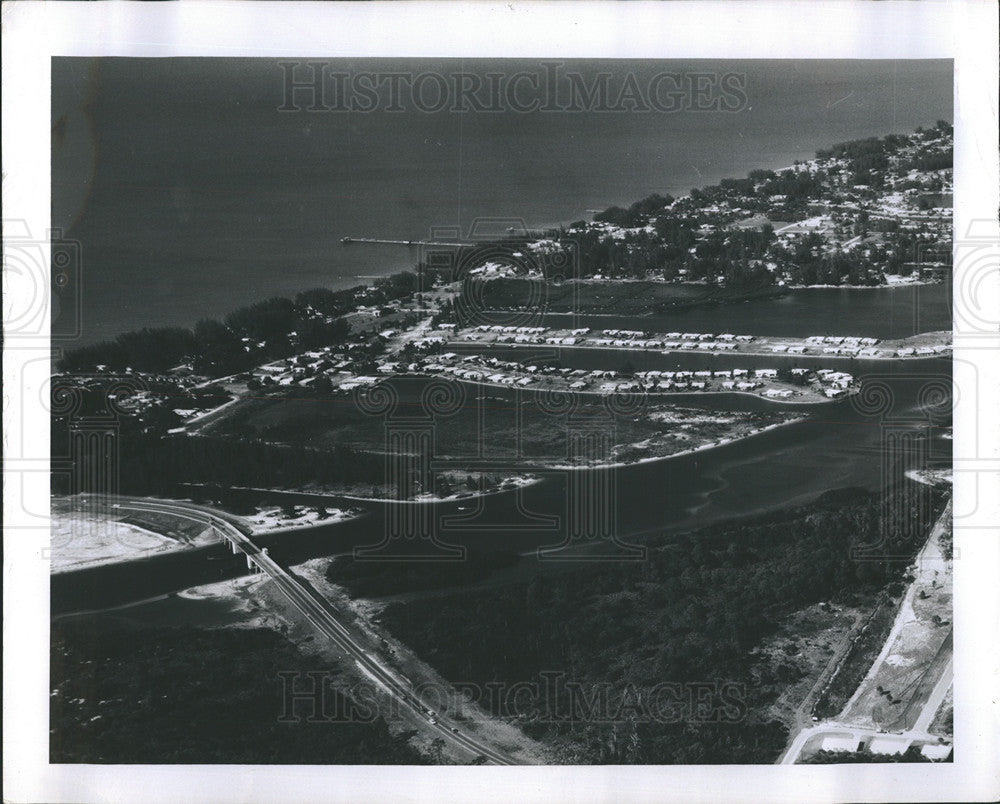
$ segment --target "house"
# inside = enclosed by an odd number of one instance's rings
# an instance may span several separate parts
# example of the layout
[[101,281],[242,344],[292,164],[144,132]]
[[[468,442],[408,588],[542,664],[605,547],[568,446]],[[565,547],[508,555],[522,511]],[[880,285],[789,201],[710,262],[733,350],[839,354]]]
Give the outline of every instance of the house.
[[853,736],[847,736],[833,735],[824,737],[821,746],[821,750],[835,752],[848,752],[852,753],[857,751],[861,742]]
[[910,743],[910,739],[890,736],[876,736],[871,741],[868,746],[869,751],[874,754],[887,755],[897,755],[905,753]]
[[920,752],[923,756],[932,761],[942,761],[947,759],[952,750],[952,746],[947,744],[927,744],[922,746]]

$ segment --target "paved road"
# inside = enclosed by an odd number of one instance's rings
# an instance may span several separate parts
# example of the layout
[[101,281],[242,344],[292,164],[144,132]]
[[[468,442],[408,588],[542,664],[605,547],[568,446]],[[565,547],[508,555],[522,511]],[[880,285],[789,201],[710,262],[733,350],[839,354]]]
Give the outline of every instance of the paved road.
[[914,724],[913,731],[927,731],[934,719],[953,683],[953,655],[949,655],[945,668],[928,698]]
[[451,724],[435,716],[436,723],[432,723],[423,703],[407,683],[372,657],[353,637],[348,629],[337,620],[331,610],[308,591],[291,575],[251,541],[237,526],[235,517],[220,514],[204,507],[180,503],[120,498],[127,501],[118,504],[119,509],[153,511],[175,515],[214,526],[219,533],[264,571],[301,614],[319,631],[355,660],[364,673],[373,679],[423,724],[424,730],[468,751],[474,758],[481,755],[494,764],[509,765],[518,764],[515,760],[461,732],[453,732]]
[[858,743],[867,738],[879,737],[899,742],[907,747],[915,741],[936,744],[939,739],[938,735],[929,734],[925,729],[915,729],[898,733],[886,733],[873,729],[831,721],[826,721],[800,732],[777,764],[791,765],[797,762],[807,742],[827,736],[850,737]]
[[[949,633],[937,656],[928,662],[925,673],[941,672],[927,698],[921,705],[912,729],[900,732],[884,732],[843,722],[837,719],[827,720],[810,727],[801,728],[779,759],[778,764],[795,764],[808,741],[817,736],[843,734],[867,736],[882,735],[902,739],[907,737],[935,742],[938,736],[926,733],[953,682],[953,650],[949,628]],[[913,604],[920,572],[934,572],[929,556],[938,550],[938,540],[950,522],[952,505],[951,499],[932,528],[925,544],[915,558],[919,576],[908,586],[891,630],[870,669],[838,716],[845,717],[864,690],[873,683],[880,667],[885,663],[895,647],[901,630],[914,621]]]

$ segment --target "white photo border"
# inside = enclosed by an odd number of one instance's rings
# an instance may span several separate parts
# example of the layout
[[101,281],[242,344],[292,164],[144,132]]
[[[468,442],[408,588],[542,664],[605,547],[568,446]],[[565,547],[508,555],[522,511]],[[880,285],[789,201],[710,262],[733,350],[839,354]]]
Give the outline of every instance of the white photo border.
[[[23,401],[40,397],[23,366],[51,354],[48,335],[4,341],[4,799],[8,801],[171,801],[206,802],[442,800],[835,801],[995,800],[1000,794],[998,696],[1000,458],[997,392],[1000,387],[1000,297],[995,271],[978,284],[976,307],[996,312],[991,332],[961,330],[963,296],[955,294],[955,358],[975,364],[983,399],[960,393],[954,428],[956,472],[956,511],[975,498],[978,508],[954,534],[960,557],[955,563],[955,761],[936,765],[547,767],[518,768],[333,766],[111,766],[48,764],[48,562],[40,560],[38,538],[22,538],[10,522],[17,511],[48,510],[48,462],[48,439],[48,413]],[[986,2],[765,2],[569,3],[374,2],[370,3],[205,2],[145,3],[8,2],[3,4],[3,218],[25,221],[31,232],[47,232],[50,212],[50,59],[54,56],[358,57],[399,56],[678,58],[955,59],[955,239],[958,248],[971,231],[996,248],[998,196],[997,135],[997,17],[995,4]],[[962,288],[962,261],[956,256],[956,288]],[[31,450],[16,449],[31,434]]]

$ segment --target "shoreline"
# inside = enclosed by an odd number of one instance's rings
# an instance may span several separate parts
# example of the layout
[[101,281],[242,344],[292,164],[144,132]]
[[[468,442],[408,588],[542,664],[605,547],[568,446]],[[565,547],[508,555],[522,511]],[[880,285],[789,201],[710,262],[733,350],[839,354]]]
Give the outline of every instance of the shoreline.
[[424,504],[435,504],[459,502],[465,500],[473,500],[525,488],[542,482],[543,478],[529,476],[531,469],[522,476],[516,476],[509,479],[514,480],[514,484],[505,488],[498,488],[486,491],[432,498],[399,500],[390,498],[361,497],[346,495],[339,495],[344,499],[360,503],[399,504],[419,505]]
[[478,387],[484,387],[508,390],[512,389],[533,392],[547,392],[592,397],[596,400],[612,397],[619,394],[649,397],[654,401],[668,401],[672,398],[708,398],[720,396],[745,396],[768,403],[798,406],[824,406],[842,402],[857,393],[857,390],[849,390],[839,397],[811,400],[786,400],[774,397],[769,397],[749,391],[731,390],[696,391],[659,391],[655,390],[617,391],[603,392],[596,390],[523,386],[477,381],[472,381],[443,374],[431,376],[436,378]]
[[547,469],[563,471],[596,470],[601,469],[624,468],[645,464],[664,461],[684,457],[709,450],[740,443],[754,437],[776,429],[807,421],[809,417],[800,417],[788,421],[767,425],[744,435],[708,443],[666,455],[641,458],[631,462],[619,462],[585,465],[559,464],[547,466]]
[[824,289],[837,290],[884,290],[901,289],[915,287],[932,286],[946,284],[943,280],[908,280],[903,282],[889,283],[878,285],[852,285],[848,284],[838,285],[825,284],[803,285],[787,285],[788,289],[795,290]]
[[[771,358],[790,357],[805,359],[822,360],[907,361],[940,357],[943,353],[928,355],[837,355],[813,353],[800,354],[784,352],[745,351],[737,352],[706,352],[698,350],[649,348],[636,348],[608,345],[574,344],[572,345],[560,345],[558,349],[606,350],[626,353],[672,355],[676,354],[709,356],[728,355]],[[538,348],[538,344],[507,342],[501,343],[450,340],[448,346],[465,347],[473,347],[486,346],[494,348]],[[932,331],[910,337],[921,337],[936,332]]]

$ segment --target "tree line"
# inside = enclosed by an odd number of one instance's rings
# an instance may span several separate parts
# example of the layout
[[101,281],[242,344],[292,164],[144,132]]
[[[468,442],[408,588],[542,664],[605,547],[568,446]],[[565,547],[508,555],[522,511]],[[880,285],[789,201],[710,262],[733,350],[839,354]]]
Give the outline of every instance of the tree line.
[[350,335],[350,326],[342,317],[363,304],[377,307],[410,296],[419,286],[415,273],[405,271],[377,279],[372,287],[362,285],[340,290],[317,288],[301,292],[293,299],[276,297],[238,308],[221,319],[202,319],[192,328],[149,328],[123,333],[110,340],[68,351],[58,364],[61,371],[93,371],[102,366],[111,371],[133,370],[152,373],[160,373],[189,362],[196,373],[211,376],[222,376],[247,370],[263,362],[284,358],[304,349],[313,349],[341,342]]

